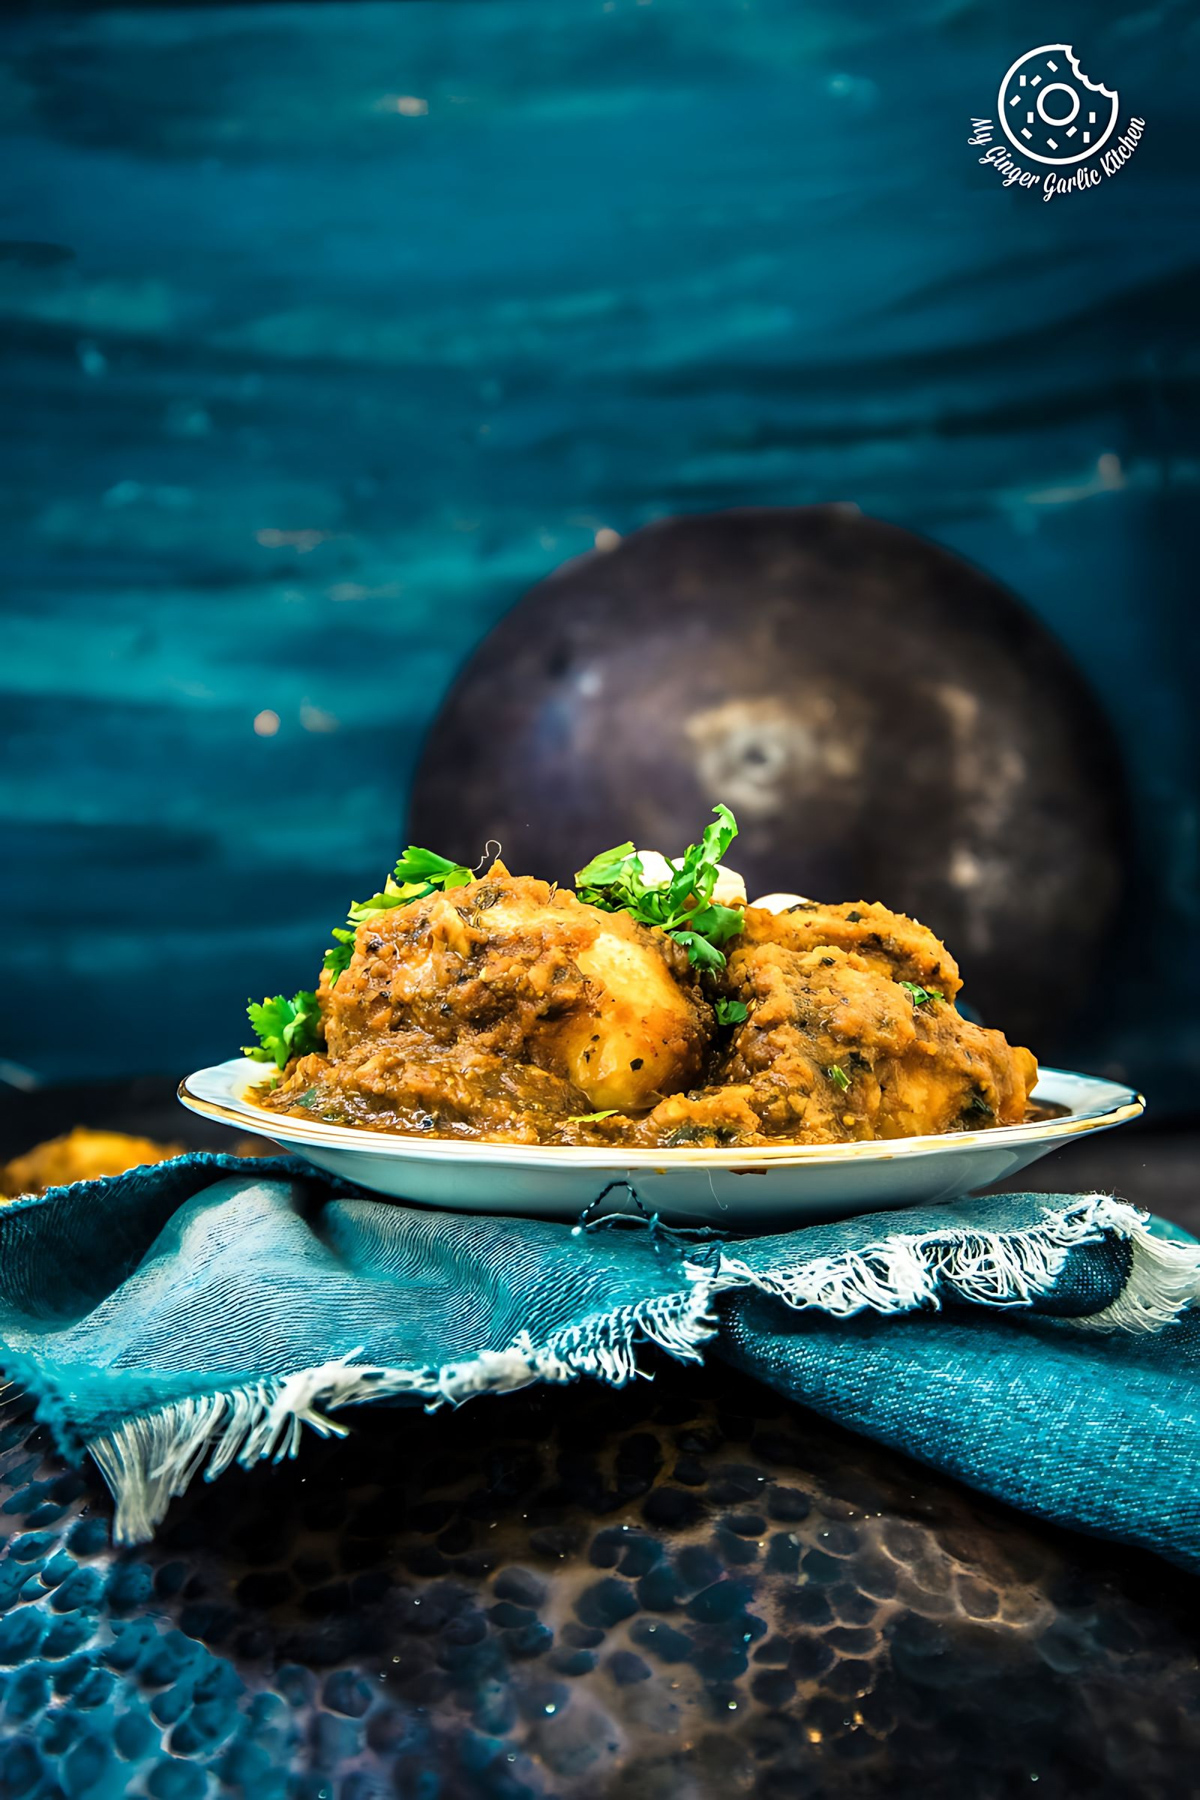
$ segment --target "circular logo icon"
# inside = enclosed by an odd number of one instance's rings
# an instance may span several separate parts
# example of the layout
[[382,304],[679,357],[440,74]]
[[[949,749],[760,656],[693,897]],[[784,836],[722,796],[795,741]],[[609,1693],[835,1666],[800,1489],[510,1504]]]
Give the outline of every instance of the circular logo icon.
[[1032,49],[1012,64],[1000,85],[997,114],[1008,139],[1023,156],[1044,164],[1071,164],[1095,154],[1109,138],[1117,122],[1118,94],[1083,75],[1070,45],[1056,44]]

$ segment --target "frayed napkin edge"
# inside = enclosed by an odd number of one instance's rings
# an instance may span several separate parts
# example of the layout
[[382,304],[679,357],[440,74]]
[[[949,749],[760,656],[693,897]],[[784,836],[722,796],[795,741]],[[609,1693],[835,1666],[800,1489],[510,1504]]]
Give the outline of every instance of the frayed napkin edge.
[[994,1308],[1021,1308],[1052,1291],[1070,1252],[1112,1233],[1130,1245],[1130,1267],[1119,1296],[1101,1311],[1059,1322],[1068,1327],[1136,1333],[1156,1332],[1173,1322],[1200,1294],[1200,1245],[1154,1237],[1143,1210],[1104,1194],[1085,1195],[1018,1232],[989,1232],[958,1226],[913,1237],[899,1232],[858,1250],[763,1273],[715,1244],[716,1263],[683,1262],[688,1288],[583,1320],[538,1345],[524,1332],[511,1345],[456,1363],[405,1370],[356,1362],[359,1350],[332,1362],[205,1395],[191,1396],[137,1416],[87,1445],[115,1499],[115,1541],[131,1544],[148,1540],[170,1506],[202,1469],[211,1481],[236,1462],[241,1466],[296,1456],[306,1425],[322,1436],[345,1435],[348,1428],[328,1415],[375,1399],[424,1400],[427,1410],[490,1393],[511,1392],[540,1381],[563,1384],[589,1375],[619,1387],[638,1375],[637,1346],[648,1341],[681,1361],[702,1361],[701,1347],[719,1328],[713,1305],[722,1293],[755,1288],[796,1310],[817,1309],[835,1317],[937,1309],[945,1297]]
[[633,1304],[568,1327],[539,1347],[525,1331],[503,1350],[487,1350],[462,1363],[404,1369],[355,1362],[361,1350],[325,1364],[206,1395],[190,1396],[126,1420],[121,1426],[87,1445],[115,1501],[114,1540],[125,1545],[149,1540],[173,1498],[183,1493],[202,1468],[211,1482],[235,1462],[245,1469],[268,1457],[277,1462],[297,1455],[305,1424],[322,1436],[345,1436],[348,1428],[328,1414],[371,1401],[407,1398],[426,1401],[426,1411],[463,1403],[482,1394],[512,1392],[539,1382],[563,1384],[589,1375],[620,1387],[642,1373],[637,1364],[637,1343],[650,1342],[680,1361],[702,1361],[700,1346],[716,1333],[712,1281],[704,1277],[685,1290]]
[[1118,1297],[1101,1311],[1070,1316],[1069,1325],[1091,1329],[1150,1333],[1172,1323],[1200,1293],[1200,1245],[1153,1235],[1145,1210],[1100,1192],[1071,1198],[1066,1206],[1019,1230],[998,1233],[958,1225],[913,1236],[898,1232],[860,1249],[807,1260],[791,1268],[759,1271],[740,1257],[721,1255],[716,1290],[750,1286],[799,1310],[814,1308],[840,1318],[870,1310],[885,1315],[940,1307],[944,1297],[991,1308],[1021,1308],[1052,1291],[1071,1252],[1112,1234],[1130,1245],[1130,1267]]

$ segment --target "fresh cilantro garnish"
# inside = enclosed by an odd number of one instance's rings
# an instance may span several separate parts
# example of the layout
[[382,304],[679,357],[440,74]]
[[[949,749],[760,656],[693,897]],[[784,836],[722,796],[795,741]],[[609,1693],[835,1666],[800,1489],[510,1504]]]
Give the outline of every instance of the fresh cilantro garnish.
[[850,1088],[851,1082],[849,1077],[840,1065],[835,1064],[826,1070],[827,1077],[840,1091],[845,1092]]
[[616,1115],[619,1109],[613,1108],[585,1114],[568,1116],[568,1122],[577,1123],[600,1121]]
[[738,1025],[745,1022],[749,1015],[749,1008],[741,1001],[718,998],[715,1003],[715,1011],[718,1022],[722,1025]]
[[944,991],[936,989],[928,989],[913,982],[901,980],[897,984],[910,995],[914,1009],[932,1001],[941,1001],[945,999]]
[[436,891],[446,891],[464,886],[475,878],[474,871],[426,849],[409,845],[399,858],[382,891],[365,901],[353,903],[348,911],[347,928],[335,928],[332,933],[336,944],[325,952],[323,965],[334,985],[352,960],[356,926],[375,914],[420,899]]
[[336,984],[337,979],[349,965],[352,958],[356,933],[354,929],[333,928],[332,935],[336,943],[324,953],[323,967],[331,976],[331,986]]
[[718,864],[739,830],[733,815],[725,805],[715,806],[716,821],[707,827],[699,844],[691,845],[673,865],[669,880],[649,882],[632,841],[599,854],[575,875],[579,899],[607,911],[625,910],[636,920],[667,932],[687,950],[692,965],[701,969],[718,969],[726,963],[721,947],[745,928],[741,910],[713,903],[712,896],[718,877]]
[[393,870],[393,880],[398,883],[425,887],[426,891],[454,889],[466,885],[476,878],[472,869],[454,862],[426,849],[410,845],[402,853]]
[[348,924],[354,926],[376,913],[409,903],[437,891],[446,891],[464,886],[475,879],[474,871],[427,850],[410,845],[399,858],[382,891],[365,901],[352,903],[348,917]]
[[247,1013],[253,1028],[260,1041],[258,1046],[244,1048],[244,1055],[261,1062],[273,1062],[282,1070],[292,1057],[302,1056],[319,1049],[320,1012],[316,993],[301,990],[290,999],[280,995],[247,1005]]

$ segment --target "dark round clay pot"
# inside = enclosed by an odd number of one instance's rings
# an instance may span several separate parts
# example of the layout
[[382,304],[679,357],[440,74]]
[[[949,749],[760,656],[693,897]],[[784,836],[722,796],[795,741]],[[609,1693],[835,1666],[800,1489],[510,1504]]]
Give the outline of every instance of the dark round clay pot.
[[699,833],[718,799],[732,806],[742,830],[728,860],[745,874],[750,895],[783,888],[826,899],[877,899],[920,918],[944,937],[964,968],[969,1001],[1015,1037],[1035,1040],[1057,1030],[1086,984],[1118,903],[1124,832],[1119,768],[1106,721],[1063,649],[1006,589],[946,550],[844,506],[742,511],[666,520],[563,567],[528,593],[483,642],[457,681],[428,738],[412,798],[411,835],[474,863],[486,839],[499,839],[510,868],[567,881],[593,852],[625,839],[674,854]]

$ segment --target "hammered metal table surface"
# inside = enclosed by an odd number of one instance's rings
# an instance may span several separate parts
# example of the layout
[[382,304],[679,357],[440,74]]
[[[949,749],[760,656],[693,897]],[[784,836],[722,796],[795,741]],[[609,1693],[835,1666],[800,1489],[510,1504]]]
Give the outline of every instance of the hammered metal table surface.
[[535,1391],[432,1416],[408,1409],[363,1409],[345,1444],[308,1438],[296,1463],[232,1473],[177,1500],[154,1546],[113,1553],[108,1499],[93,1473],[65,1471],[27,1415],[9,1419],[0,1468],[2,1728],[0,1791],[6,1796],[304,1796],[306,1800],[643,1797],[940,1795],[1192,1796],[1200,1739],[1195,1582],[1151,1558],[1043,1528],[815,1418],[717,1365],[698,1371],[659,1362],[652,1383]]
[[[348,1442],[305,1441],[297,1463],[232,1473],[177,1500],[153,1546],[113,1553],[108,1496],[93,1469],[66,1470],[18,1402],[0,1432],[0,1792],[4,1800],[190,1800],[245,1795],[255,1800],[525,1800],[709,1800],[840,1800],[844,1796],[1108,1796],[1192,1800],[1200,1744],[1199,1583],[1153,1558],[1044,1527],[823,1421],[713,1362],[700,1370],[658,1360],[653,1378],[617,1393],[592,1382],[472,1403],[454,1414],[368,1407],[348,1416]],[[1133,1130],[1050,1159],[1038,1186],[1109,1186],[1197,1229],[1198,1135]],[[0,1110],[5,1155],[80,1118],[168,1136],[180,1119],[168,1081],[16,1096]]]

